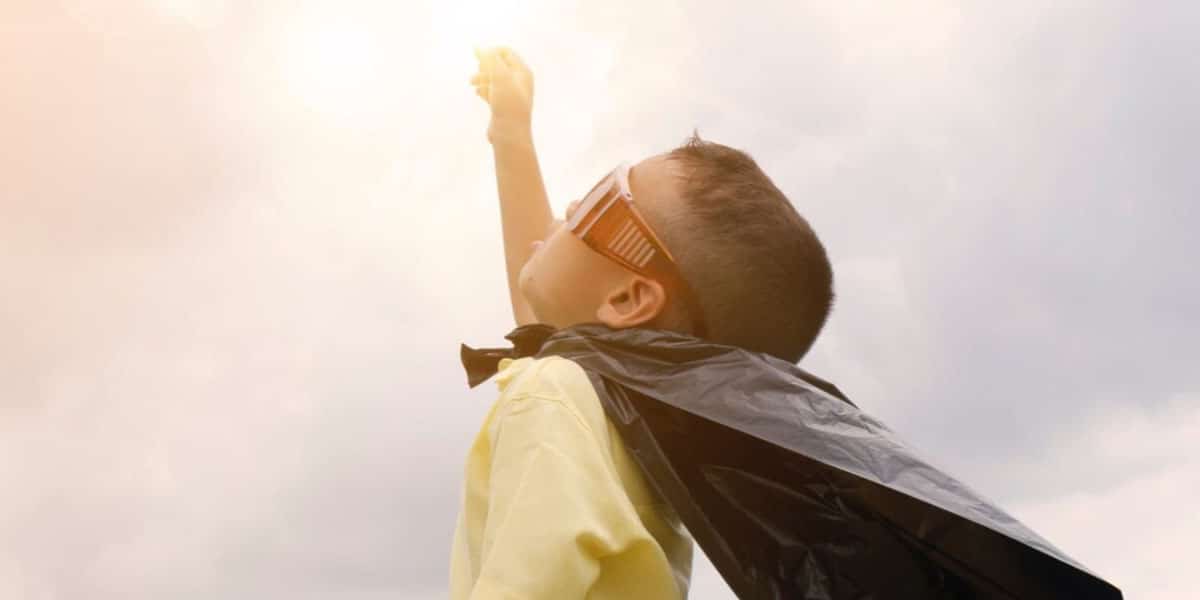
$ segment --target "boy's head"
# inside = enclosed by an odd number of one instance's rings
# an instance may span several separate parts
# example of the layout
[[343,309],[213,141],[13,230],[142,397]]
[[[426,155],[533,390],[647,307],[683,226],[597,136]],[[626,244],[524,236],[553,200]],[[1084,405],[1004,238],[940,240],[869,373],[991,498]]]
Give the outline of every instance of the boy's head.
[[[681,274],[694,291],[703,312],[709,340],[769,354],[794,363],[806,353],[825,322],[832,303],[832,271],[823,247],[805,220],[746,153],[693,136],[683,146],[635,164],[628,175],[635,206],[674,257]],[[647,327],[693,333],[691,312],[671,286],[631,270],[597,252],[557,220],[521,271],[518,286],[539,321],[559,328],[585,322],[600,322],[612,328]],[[578,207],[578,200],[567,209],[567,218]]]

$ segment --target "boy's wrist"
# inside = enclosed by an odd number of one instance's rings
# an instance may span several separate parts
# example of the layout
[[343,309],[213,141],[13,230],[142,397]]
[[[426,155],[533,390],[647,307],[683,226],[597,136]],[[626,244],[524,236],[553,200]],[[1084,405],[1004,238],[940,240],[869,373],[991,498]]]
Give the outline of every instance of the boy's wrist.
[[493,120],[488,129],[488,139],[495,149],[532,147],[533,143],[531,123],[527,120],[511,121],[501,121]]

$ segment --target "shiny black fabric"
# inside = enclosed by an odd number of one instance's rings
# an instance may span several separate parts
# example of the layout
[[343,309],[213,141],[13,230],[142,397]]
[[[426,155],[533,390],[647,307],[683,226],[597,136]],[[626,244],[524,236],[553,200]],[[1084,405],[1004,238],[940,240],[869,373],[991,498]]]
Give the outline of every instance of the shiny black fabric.
[[467,374],[469,387],[473,388],[497,373],[499,361],[504,358],[520,358],[536,354],[549,336],[557,330],[553,326],[542,324],[531,324],[518,327],[504,337],[514,344],[508,348],[474,348],[460,343],[460,359]]
[[1078,598],[1121,599],[1120,590],[1095,576],[994,505],[921,459],[881,423],[850,404],[835,387],[782,360],[668,331],[636,328],[616,331],[596,322],[549,332],[535,356],[559,355],[578,363],[588,375],[607,414],[652,485],[672,505],[691,534],[740,599]]

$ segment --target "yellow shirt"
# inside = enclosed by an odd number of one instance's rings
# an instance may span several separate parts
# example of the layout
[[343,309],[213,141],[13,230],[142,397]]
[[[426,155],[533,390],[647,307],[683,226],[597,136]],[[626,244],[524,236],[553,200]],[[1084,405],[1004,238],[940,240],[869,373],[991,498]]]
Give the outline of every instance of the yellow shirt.
[[648,486],[605,413],[587,375],[577,363],[561,357],[502,359],[495,379],[501,392],[468,452],[464,493],[451,553],[451,600],[574,600],[668,600],[686,597],[691,568],[692,541],[671,509]]

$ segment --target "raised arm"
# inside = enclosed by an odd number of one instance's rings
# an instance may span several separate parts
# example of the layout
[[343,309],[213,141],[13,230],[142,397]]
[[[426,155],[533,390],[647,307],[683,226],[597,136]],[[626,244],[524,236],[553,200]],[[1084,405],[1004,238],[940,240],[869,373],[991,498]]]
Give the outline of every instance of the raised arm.
[[553,219],[532,138],[531,119],[533,92],[533,74],[516,53],[507,48],[495,48],[476,52],[480,70],[471,80],[477,94],[489,104],[491,113],[487,137],[493,148],[505,251],[505,259],[510,296],[516,325],[533,324],[537,319],[518,288],[518,279],[521,268],[532,254],[531,242],[545,238]]

